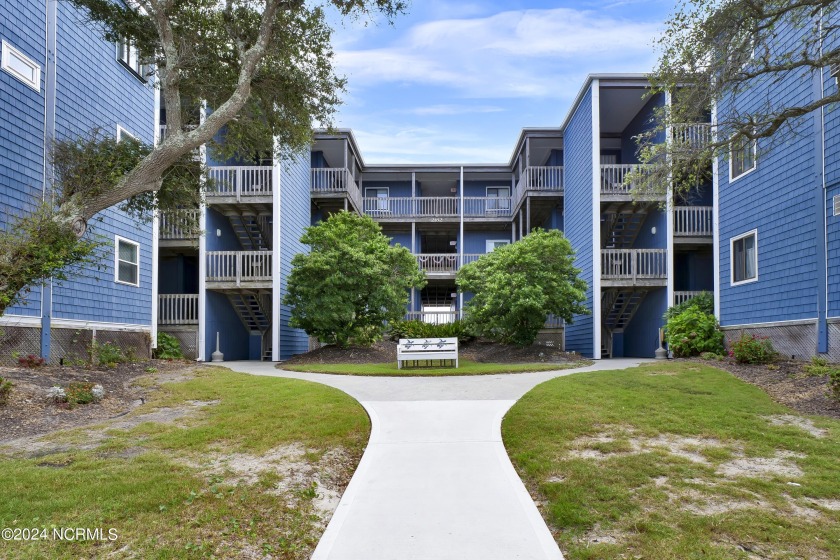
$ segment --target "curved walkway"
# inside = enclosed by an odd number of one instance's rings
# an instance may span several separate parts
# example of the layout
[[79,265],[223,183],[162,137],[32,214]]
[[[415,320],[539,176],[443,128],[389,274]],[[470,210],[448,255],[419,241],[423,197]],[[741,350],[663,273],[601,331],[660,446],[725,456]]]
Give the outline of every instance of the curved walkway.
[[560,560],[564,557],[509,460],[501,438],[501,422],[506,411],[523,395],[539,383],[556,377],[584,371],[624,369],[648,360],[615,359],[602,361],[581,369],[502,375],[451,377],[363,377],[291,372],[276,369],[272,363],[250,362],[227,362],[223,365],[244,373],[310,380],[337,388],[356,398],[367,410],[372,420],[372,433],[364,455],[314,553],[313,560]]

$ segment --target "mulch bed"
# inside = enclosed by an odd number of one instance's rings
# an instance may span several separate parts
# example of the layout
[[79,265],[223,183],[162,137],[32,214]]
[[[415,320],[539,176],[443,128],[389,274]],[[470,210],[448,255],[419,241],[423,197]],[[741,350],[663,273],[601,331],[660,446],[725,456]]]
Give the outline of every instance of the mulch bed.
[[[473,340],[460,346],[459,351],[461,357],[477,362],[486,363],[563,363],[584,360],[580,355],[542,346],[532,346],[524,347],[500,344],[481,340]],[[368,348],[351,346],[345,349],[334,346],[326,346],[294,357],[284,362],[284,365],[309,364],[364,364],[397,362],[397,343],[389,340],[379,342]]]
[[[43,366],[34,368],[16,367],[0,367],[0,377],[10,380],[14,385],[7,403],[0,407],[0,443],[11,440],[89,424],[120,416],[142,403],[152,387],[139,387],[133,382],[143,375],[148,375],[146,369],[152,367],[158,370],[158,381],[169,380],[173,373],[191,369],[193,362],[152,360],[140,362],[119,364],[112,368],[89,369],[73,366]],[[47,402],[46,395],[49,388],[56,385],[65,387],[72,382],[89,382],[102,385],[106,395],[100,403],[79,405],[72,409],[65,404]]]
[[804,414],[822,415],[840,419],[840,402],[832,398],[829,386],[829,375],[815,376],[808,373],[802,368],[809,362],[790,360],[777,361],[769,367],[765,365],[737,364],[732,358],[721,361],[708,361],[696,359],[691,361],[698,361],[727,371],[744,381],[759,387],[769,394],[774,400]]

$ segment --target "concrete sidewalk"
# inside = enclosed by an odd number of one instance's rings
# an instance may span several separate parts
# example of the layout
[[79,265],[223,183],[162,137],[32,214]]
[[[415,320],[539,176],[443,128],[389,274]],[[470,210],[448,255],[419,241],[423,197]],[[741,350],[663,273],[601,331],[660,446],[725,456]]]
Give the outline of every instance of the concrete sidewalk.
[[271,363],[229,361],[223,365],[246,373],[303,379],[322,383],[341,389],[360,401],[372,419],[371,439],[357,470],[314,553],[313,560],[559,560],[564,557],[509,460],[501,439],[501,422],[505,413],[522,395],[536,385],[554,377],[583,371],[622,369],[639,364],[645,360],[603,360],[589,367],[573,370],[489,376],[412,378],[360,377],[288,372],[275,369]]

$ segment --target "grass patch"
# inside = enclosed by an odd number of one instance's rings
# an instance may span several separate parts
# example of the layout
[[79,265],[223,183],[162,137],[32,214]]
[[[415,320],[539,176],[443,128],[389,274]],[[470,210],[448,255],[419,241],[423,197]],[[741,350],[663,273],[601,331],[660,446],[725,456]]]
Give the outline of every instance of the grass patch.
[[[840,558],[837,528],[840,524],[840,421],[818,417],[804,417],[772,401],[763,391],[713,367],[681,363],[651,364],[630,370],[582,373],[545,382],[524,396],[505,417],[502,428],[505,445],[523,480],[544,502],[543,515],[554,529],[565,556],[570,559],[630,557],[653,558],[814,558]],[[822,430],[821,437],[797,426],[773,424],[772,419],[793,417]]]
[[[256,457],[280,446],[297,445],[306,450],[304,458],[316,460],[331,449],[341,448],[357,461],[369,437],[369,419],[359,403],[335,389],[304,381],[250,376],[218,368],[201,369],[195,379],[164,385],[143,405],[119,421],[186,407],[190,414],[169,422],[141,422],[127,429],[98,428],[108,438],[95,449],[58,452],[35,458],[0,458],[4,481],[0,486],[0,527],[80,527],[116,529],[118,537],[115,541],[60,542],[51,540],[38,542],[0,541],[0,557],[11,559],[102,557],[114,555],[148,558],[253,557],[308,558],[322,531],[312,489],[292,489],[278,495],[277,484],[281,477],[271,471],[262,473],[255,484],[235,483],[201,464],[209,457],[225,457],[235,453]],[[79,429],[67,434],[54,434],[54,441],[78,441]],[[197,406],[196,401],[214,403]]]
[[584,361],[569,363],[528,363],[524,364],[482,363],[464,359],[459,359],[459,368],[449,367],[431,367],[398,369],[396,363],[356,364],[345,363],[341,364],[306,364],[280,365],[282,369],[289,371],[321,373],[362,376],[386,376],[401,377],[424,376],[458,376],[551,371],[582,367],[592,362]]

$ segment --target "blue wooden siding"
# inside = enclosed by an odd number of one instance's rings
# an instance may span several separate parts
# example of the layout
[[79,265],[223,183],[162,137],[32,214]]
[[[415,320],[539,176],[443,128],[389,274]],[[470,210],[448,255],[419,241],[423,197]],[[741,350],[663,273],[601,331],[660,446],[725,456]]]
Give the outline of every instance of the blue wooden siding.
[[243,250],[241,243],[234,230],[228,218],[211,207],[208,207],[206,215],[206,244],[205,246],[207,251],[238,251]]
[[[649,99],[643,108],[631,121],[625,128],[621,137],[621,150],[620,163],[627,164],[638,163],[638,143],[635,137],[654,128],[656,124],[654,120],[655,112],[656,108],[664,106],[664,95],[658,94]],[[657,142],[664,142],[664,133],[659,133],[654,140]],[[641,97],[647,92],[639,88],[639,97]]]
[[699,291],[703,290],[711,292],[714,288],[714,280],[713,257],[712,253],[686,252],[679,252],[674,255],[674,291]]
[[[26,1],[10,0],[4,3],[3,16],[0,20],[0,37],[42,67],[40,91],[36,91],[8,73],[0,71],[0,159],[0,207],[3,211],[0,215],[0,230],[8,227],[12,219],[35,208],[41,199],[44,183],[44,115],[46,19],[46,8],[43,0]],[[25,297],[27,301],[6,310],[6,315],[41,316],[41,289],[36,286]]]
[[412,196],[411,189],[411,181],[373,181],[365,180],[363,183],[363,187],[364,191],[363,196],[370,196],[368,193],[368,189],[375,188],[389,188],[388,196],[393,197],[408,197]]
[[[658,329],[664,326],[663,315],[667,309],[667,289],[661,288],[650,291],[634,316],[632,320],[625,329],[623,335],[623,356],[630,357],[653,358],[655,351],[658,347]],[[621,354],[615,354],[618,358]]]
[[[154,91],[117,61],[115,44],[100,39],[99,30],[83,25],[83,14],[65,2],[59,2],[57,10],[56,133],[59,138],[75,137],[99,127],[104,134],[116,135],[117,124],[145,142],[152,143],[154,127]],[[151,320],[151,224],[139,223],[113,207],[98,214],[90,224],[94,234],[102,235],[108,242],[101,269],[89,268],[53,290],[53,317],[71,319],[149,325]],[[140,244],[140,287],[117,284],[114,280],[114,238],[115,234]]]
[[[826,220],[828,303],[828,317],[840,317],[840,215],[835,217],[833,209],[833,197],[840,195],[840,107],[836,103],[824,107],[824,138],[825,142],[824,155],[826,194]],[[828,69],[823,69],[823,95],[834,95],[838,89],[837,80],[830,76]],[[836,42],[840,42],[840,37],[835,37]]]
[[501,176],[497,179],[479,180],[464,180],[464,196],[469,197],[483,197],[487,196],[487,187],[505,187],[512,191],[511,186],[511,176]]
[[[287,283],[291,270],[291,261],[294,255],[306,251],[306,246],[301,243],[300,239],[310,221],[310,158],[306,153],[294,157],[282,164],[281,175],[281,214],[279,218],[281,230],[281,248],[279,272],[281,276],[281,292],[273,296],[282,298],[287,294]],[[291,316],[291,306],[280,304],[280,359],[285,360],[294,355],[308,350],[308,337],[304,331],[290,327],[288,323]]]
[[[565,158],[565,233],[576,252],[575,266],[581,270],[580,277],[588,283],[585,304],[589,309],[593,308],[593,202],[593,168],[592,91],[590,87],[570,120],[564,136]],[[592,315],[579,315],[574,317],[574,321],[566,326],[566,348],[591,357],[594,353],[594,334],[595,322]]]
[[225,294],[208,290],[206,294],[205,341],[205,352],[206,360],[209,361],[212,353],[216,350],[216,334],[219,333],[221,351],[224,355],[224,360],[245,360],[251,358],[250,345],[250,334],[244,325]]
[[[729,181],[729,162],[723,158],[719,162],[720,262],[720,279],[721,325],[731,325],[815,318],[817,314],[818,294],[818,237],[823,235],[817,219],[823,210],[822,203],[815,203],[823,185],[815,179],[815,126],[812,116],[793,121],[793,131],[781,131],[772,141],[760,140],[756,170],[733,181]],[[723,99],[718,107],[721,120],[733,106],[742,111],[758,108],[771,99],[779,107],[805,104],[810,100],[813,93],[811,74],[796,70],[775,83],[763,83],[746,91],[736,99]],[[758,230],[758,281],[731,287],[730,238],[754,229]],[[795,49],[802,31],[790,29],[779,34],[784,49]]]
[[464,254],[486,254],[486,241],[493,240],[504,240],[511,241],[511,236],[510,227],[492,231],[465,231],[464,236]]
[[[667,249],[667,218],[665,212],[657,209],[651,209],[644,222],[634,243],[634,248]],[[655,235],[653,232],[654,227],[656,231]]]

